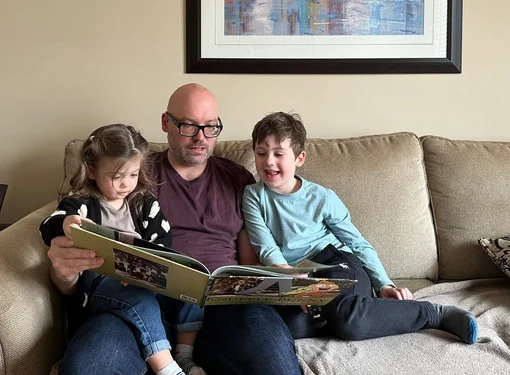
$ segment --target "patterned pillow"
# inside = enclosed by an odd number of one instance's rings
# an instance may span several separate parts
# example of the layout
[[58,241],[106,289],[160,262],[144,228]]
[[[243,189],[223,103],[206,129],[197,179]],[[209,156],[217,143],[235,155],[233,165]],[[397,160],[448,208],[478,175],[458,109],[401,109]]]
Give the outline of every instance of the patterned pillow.
[[508,237],[503,237],[495,239],[487,238],[480,238],[478,241],[481,246],[484,250],[489,256],[492,260],[505,274],[510,277],[510,236]]

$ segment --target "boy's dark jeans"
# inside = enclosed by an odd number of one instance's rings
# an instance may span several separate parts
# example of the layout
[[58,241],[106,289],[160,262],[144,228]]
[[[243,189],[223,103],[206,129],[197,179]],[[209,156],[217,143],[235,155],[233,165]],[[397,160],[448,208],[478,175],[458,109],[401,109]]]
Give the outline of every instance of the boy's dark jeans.
[[382,298],[374,298],[372,287],[369,277],[358,258],[353,254],[341,251],[330,245],[311,259],[318,263],[331,265],[340,264],[339,266],[327,270],[314,273],[313,277],[325,278],[354,279],[359,280],[356,284],[343,290],[341,294],[323,308],[323,312],[329,322],[322,328],[313,328],[306,314],[298,307],[279,307],[278,311],[288,326],[294,339],[334,335],[345,340],[361,340],[412,332],[426,328],[436,328],[439,323],[439,315],[431,303],[408,300],[401,300]]

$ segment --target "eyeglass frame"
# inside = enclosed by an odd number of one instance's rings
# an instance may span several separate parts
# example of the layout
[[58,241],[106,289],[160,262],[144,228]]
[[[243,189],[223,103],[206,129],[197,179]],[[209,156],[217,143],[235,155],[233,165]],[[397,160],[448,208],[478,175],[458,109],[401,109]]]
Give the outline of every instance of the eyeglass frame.
[[[166,111],[166,115],[171,119],[174,125],[178,127],[180,135],[188,137],[194,137],[201,129],[203,134],[205,138],[216,138],[222,133],[223,125],[221,120],[218,116],[218,124],[214,125],[201,125],[183,122],[179,122],[170,112]],[[182,134],[181,127],[183,125],[195,127],[196,131],[194,134]],[[219,128],[219,131],[217,135],[207,135],[204,130],[208,128]]]

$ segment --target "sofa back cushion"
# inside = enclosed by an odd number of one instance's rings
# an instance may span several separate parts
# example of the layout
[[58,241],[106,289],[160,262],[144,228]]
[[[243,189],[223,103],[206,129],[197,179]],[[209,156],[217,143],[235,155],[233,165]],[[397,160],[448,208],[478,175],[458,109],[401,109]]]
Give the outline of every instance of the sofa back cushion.
[[497,238],[510,235],[510,143],[477,141],[456,141],[434,136],[422,137],[426,170],[437,231],[439,255],[439,278],[447,280],[457,280],[475,278],[503,277],[502,273],[481,249],[477,241],[481,237]]
[[[388,135],[379,135],[341,139],[309,139],[306,148],[307,157],[305,164],[296,172],[305,178],[323,185],[335,191],[350,210],[353,222],[365,237],[377,249],[390,278],[420,279],[427,278],[435,280],[437,276],[437,259],[436,242],[429,202],[421,145],[418,138],[412,133],[397,133]],[[240,141],[219,141],[215,149],[215,155],[223,156],[242,164],[255,175],[254,158],[250,139]],[[69,143],[66,150],[64,186],[68,186],[68,181],[76,167],[76,156],[83,141],[76,140]],[[151,143],[151,149],[157,151],[167,148],[166,143]]]
[[437,249],[432,217],[430,212],[422,149],[418,138],[413,133],[397,133],[387,135],[373,135],[355,138],[335,139],[310,139],[306,148],[307,155],[306,162],[298,171],[304,178],[318,183],[335,191],[346,205],[350,212],[353,222],[365,237],[376,249],[390,278],[419,279],[427,278],[437,280]]

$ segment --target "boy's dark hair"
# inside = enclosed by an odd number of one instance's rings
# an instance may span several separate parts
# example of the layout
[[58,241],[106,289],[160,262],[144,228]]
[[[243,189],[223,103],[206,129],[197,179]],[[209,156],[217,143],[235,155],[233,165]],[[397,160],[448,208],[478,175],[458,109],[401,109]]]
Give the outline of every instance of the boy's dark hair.
[[[131,209],[134,209],[138,215],[143,207],[146,194],[152,193],[154,183],[151,179],[150,174],[149,165],[145,159],[149,151],[149,146],[147,140],[133,127],[129,125],[117,124],[112,124],[98,128],[92,132],[88,139],[82,145],[79,156],[79,165],[77,170],[70,181],[70,188],[66,191],[60,191],[60,199],[68,195],[81,198],[100,198],[102,195],[96,185],[95,180],[89,179],[89,167],[97,167],[101,158],[110,158],[121,159],[127,162],[135,157],[140,157],[141,161],[137,186],[131,194],[127,197],[127,201]],[[118,166],[120,170],[124,163]]]
[[257,123],[254,128],[252,134],[252,148],[254,149],[259,143],[264,141],[266,137],[273,135],[278,143],[280,143],[289,137],[293,152],[296,157],[305,149],[306,135],[306,130],[302,121],[299,115],[295,113],[275,112],[266,116]]

